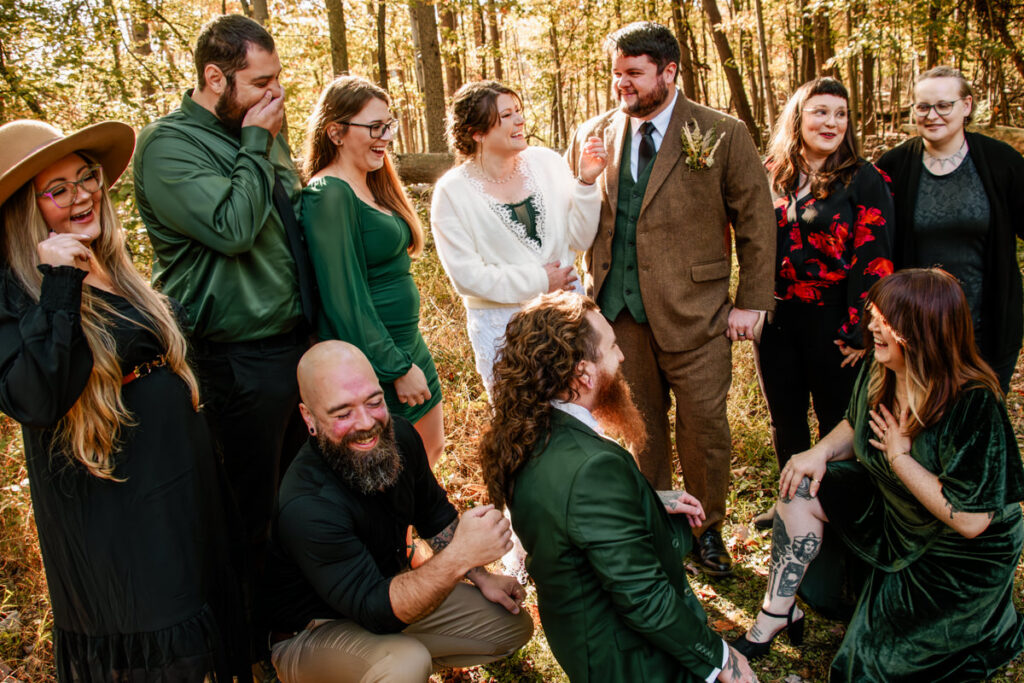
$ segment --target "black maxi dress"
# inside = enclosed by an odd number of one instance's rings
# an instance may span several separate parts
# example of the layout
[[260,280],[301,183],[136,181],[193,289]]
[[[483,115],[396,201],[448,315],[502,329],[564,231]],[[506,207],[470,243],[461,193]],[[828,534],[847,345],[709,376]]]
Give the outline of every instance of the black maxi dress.
[[[220,556],[225,545],[217,473],[204,417],[193,410],[186,384],[164,367],[122,386],[122,396],[135,424],[124,429],[114,472],[119,481],[98,478],[51,446],[54,427],[80,396],[92,371],[92,355],[82,330],[80,311],[84,272],[71,267],[45,267],[39,303],[31,301],[10,271],[0,271],[0,410],[21,423],[34,512],[53,610],[56,669],[59,681],[202,682],[209,673],[227,681],[242,665],[227,640],[240,630],[228,569]],[[143,326],[145,317],[123,297],[93,289],[115,312],[109,326],[125,373],[165,352],[155,336]]]

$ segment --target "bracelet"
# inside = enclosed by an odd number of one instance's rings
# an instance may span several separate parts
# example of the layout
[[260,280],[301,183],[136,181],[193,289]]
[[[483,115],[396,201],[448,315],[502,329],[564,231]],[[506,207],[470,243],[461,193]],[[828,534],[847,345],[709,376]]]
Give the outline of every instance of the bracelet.
[[893,467],[893,463],[901,457],[910,455],[910,451],[906,451],[895,454],[892,458],[887,458],[889,464],[891,469]]
[[589,182],[589,183],[583,180],[581,176],[577,174],[575,178],[581,185],[588,186],[593,186],[595,182]]

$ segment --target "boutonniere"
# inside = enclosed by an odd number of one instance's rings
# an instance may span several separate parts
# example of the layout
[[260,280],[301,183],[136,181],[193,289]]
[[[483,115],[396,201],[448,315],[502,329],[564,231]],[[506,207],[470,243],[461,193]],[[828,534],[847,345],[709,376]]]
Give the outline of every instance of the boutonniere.
[[683,125],[681,139],[687,165],[691,170],[697,171],[707,169],[713,166],[715,160],[714,155],[726,134],[718,132],[718,122],[708,131],[702,132],[699,124],[695,119],[688,124]]

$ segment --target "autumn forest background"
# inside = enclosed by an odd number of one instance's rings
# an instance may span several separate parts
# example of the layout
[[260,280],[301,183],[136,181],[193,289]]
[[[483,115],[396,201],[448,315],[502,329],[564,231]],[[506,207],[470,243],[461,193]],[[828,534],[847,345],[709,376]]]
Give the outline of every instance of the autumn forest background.
[[[1013,0],[263,0],[0,0],[0,123],[19,118],[44,119],[68,131],[104,119],[120,119],[138,128],[176,108],[195,78],[191,49],[200,26],[218,13],[244,13],[265,24],[275,38],[283,67],[288,138],[294,151],[299,151],[305,122],[323,86],[338,74],[353,72],[387,88],[402,130],[393,147],[426,225],[431,173],[448,162],[444,157],[406,156],[447,151],[443,133],[445,105],[460,84],[482,78],[501,80],[522,93],[531,143],[563,149],[577,124],[613,106],[608,60],[600,48],[606,35],[623,24],[644,18],[672,28],[683,50],[678,85],[690,98],[741,118],[762,150],[784,101],[799,84],[817,75],[836,75],[850,88],[851,121],[860,134],[865,157],[874,158],[906,136],[914,76],[936,64],[950,64],[962,70],[975,86],[975,128],[1023,146],[1024,102],[1024,1]],[[760,395],[748,344],[737,344],[734,353],[734,379],[728,405],[733,434],[733,484],[724,534],[738,565],[735,578],[710,582],[695,570],[690,580],[707,608],[712,626],[730,640],[745,631],[756,611],[765,582],[771,533],[753,531],[749,519],[771,503],[778,478],[764,403]],[[32,517],[18,426],[0,415],[0,681],[52,681],[51,619]],[[459,506],[470,506],[483,498],[474,446],[486,415],[486,399],[474,369],[463,312],[428,240],[426,253],[413,267],[422,295],[422,328],[443,380],[448,448],[436,474]],[[829,662],[843,635],[842,624],[813,616],[806,645],[800,650],[781,645],[754,667],[762,681],[825,681]],[[507,663],[470,671],[442,672],[438,681],[565,681],[539,630],[530,646]],[[131,177],[124,177],[114,190],[138,267],[147,272],[151,259],[147,237],[135,212]],[[1007,402],[1017,435],[1024,434],[1024,382],[1017,373]],[[1024,663],[1019,658],[995,680],[1024,681]],[[1024,610],[1024,569],[1019,569],[1014,600]]]

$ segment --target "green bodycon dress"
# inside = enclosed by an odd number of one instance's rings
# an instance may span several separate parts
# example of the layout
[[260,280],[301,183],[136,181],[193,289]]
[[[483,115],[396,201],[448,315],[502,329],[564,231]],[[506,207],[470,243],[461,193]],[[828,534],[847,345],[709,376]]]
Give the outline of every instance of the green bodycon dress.
[[[410,229],[400,217],[384,213],[360,200],[345,181],[334,177],[324,177],[312,181],[303,191],[302,222],[318,285],[321,304],[317,323],[319,339],[340,339],[354,344],[366,354],[384,390],[389,410],[415,423],[442,400],[440,384],[432,358],[419,330],[419,294],[410,272],[411,259],[407,251],[411,238]],[[408,372],[412,364],[416,364],[426,376],[431,398],[419,406],[409,406],[398,401],[393,382]]]

